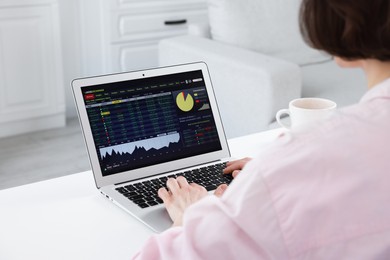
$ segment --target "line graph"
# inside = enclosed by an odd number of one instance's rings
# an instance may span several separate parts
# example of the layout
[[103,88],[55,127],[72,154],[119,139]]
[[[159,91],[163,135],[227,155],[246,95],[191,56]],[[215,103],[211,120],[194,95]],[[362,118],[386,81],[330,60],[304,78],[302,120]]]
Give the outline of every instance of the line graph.
[[159,150],[165,147],[169,147],[172,143],[173,144],[179,143],[180,139],[180,134],[176,132],[174,133],[170,133],[165,135],[147,139],[128,143],[102,148],[100,150],[101,159],[115,155],[120,155],[127,154],[132,155],[136,151],[141,148],[146,152],[152,149]]

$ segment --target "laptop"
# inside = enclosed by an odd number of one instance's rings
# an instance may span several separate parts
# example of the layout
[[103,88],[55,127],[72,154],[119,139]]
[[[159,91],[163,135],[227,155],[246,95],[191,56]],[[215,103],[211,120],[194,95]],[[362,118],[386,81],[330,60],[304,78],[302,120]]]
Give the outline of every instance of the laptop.
[[172,223],[162,201],[157,194],[158,189],[166,186],[167,178],[183,176],[190,182],[194,182],[204,186],[209,191],[215,190],[218,185],[231,182],[232,176],[222,174],[223,169],[230,158],[230,154],[206,63],[193,63],[181,65],[131,72],[77,79],[72,82],[72,88],[96,186],[105,197],[129,213],[156,232],[161,232],[170,227]]

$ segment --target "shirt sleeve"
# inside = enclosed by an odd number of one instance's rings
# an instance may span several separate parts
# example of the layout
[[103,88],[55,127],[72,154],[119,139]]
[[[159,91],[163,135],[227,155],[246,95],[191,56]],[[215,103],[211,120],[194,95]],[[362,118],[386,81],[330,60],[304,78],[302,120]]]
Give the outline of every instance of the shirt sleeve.
[[183,227],[172,228],[158,235],[155,235],[148,240],[141,251],[133,259],[276,259],[284,259],[288,258],[279,224],[266,185],[257,169],[259,169],[255,160],[236,178],[222,198],[218,198],[213,195],[208,196],[189,208],[184,216]]

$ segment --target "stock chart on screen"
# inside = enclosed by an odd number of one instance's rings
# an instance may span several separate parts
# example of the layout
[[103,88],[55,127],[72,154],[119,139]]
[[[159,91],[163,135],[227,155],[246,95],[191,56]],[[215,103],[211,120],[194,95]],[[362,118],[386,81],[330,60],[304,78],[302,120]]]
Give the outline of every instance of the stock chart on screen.
[[201,71],[189,72],[143,79],[132,80],[101,85],[83,87],[82,90],[93,137],[103,176],[114,174],[126,170],[130,170],[214,151],[221,150],[221,145],[219,140],[211,107]]

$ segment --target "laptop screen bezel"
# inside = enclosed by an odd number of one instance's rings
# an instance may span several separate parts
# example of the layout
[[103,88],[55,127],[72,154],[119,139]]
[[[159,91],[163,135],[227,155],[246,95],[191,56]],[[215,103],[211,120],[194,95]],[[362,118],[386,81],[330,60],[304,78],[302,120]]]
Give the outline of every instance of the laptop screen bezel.
[[[86,78],[76,79],[72,82],[72,88],[79,117],[81,126],[85,141],[93,173],[95,178],[96,186],[100,188],[108,185],[117,184],[139,179],[144,178],[185,168],[230,157],[230,153],[222,123],[207,66],[204,62],[196,63],[145,70]],[[98,158],[85,104],[83,99],[82,88],[91,86],[132,80],[193,71],[199,71],[200,69],[202,72],[217,130],[222,149],[218,151],[211,152],[182,159],[178,159],[173,161],[122,172],[107,176],[103,176]]]

